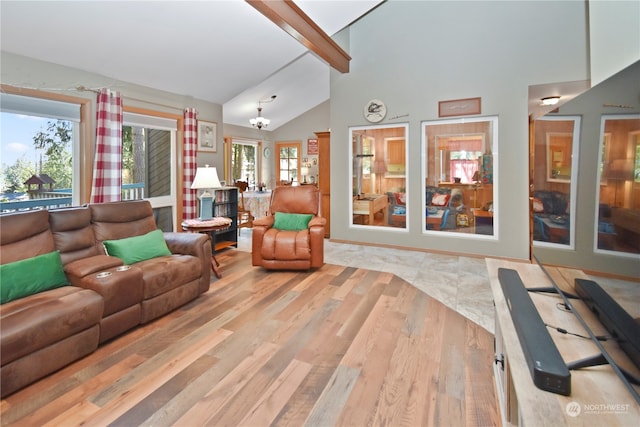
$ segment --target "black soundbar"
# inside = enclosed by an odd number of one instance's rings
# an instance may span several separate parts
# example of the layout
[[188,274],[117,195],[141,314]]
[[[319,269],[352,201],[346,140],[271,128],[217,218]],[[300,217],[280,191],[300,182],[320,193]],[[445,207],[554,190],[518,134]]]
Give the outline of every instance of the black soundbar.
[[499,268],[498,277],[512,317],[529,370],[535,385],[542,390],[564,395],[571,395],[571,374],[558,350],[516,270]]
[[633,318],[599,285],[594,281],[583,279],[575,279],[575,290],[585,303],[598,318],[602,324],[607,330],[616,340],[622,349],[628,356],[636,366],[640,369],[640,328]]

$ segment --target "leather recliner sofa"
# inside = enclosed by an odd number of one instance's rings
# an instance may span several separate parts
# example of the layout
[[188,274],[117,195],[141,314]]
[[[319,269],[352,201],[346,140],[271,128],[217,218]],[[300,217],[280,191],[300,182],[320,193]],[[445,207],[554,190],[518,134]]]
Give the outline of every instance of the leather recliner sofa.
[[162,233],[170,254],[140,261],[123,268],[123,260],[105,253],[103,240],[115,240],[144,235],[156,229],[152,208],[147,200],[97,204],[57,210],[13,213],[0,216],[0,264],[6,264],[59,250],[69,285],[51,289],[5,303],[0,306],[1,396],[5,396],[93,352],[100,344],[128,330],[157,318],[194,299],[209,289],[210,277],[211,242],[208,235],[196,233]]

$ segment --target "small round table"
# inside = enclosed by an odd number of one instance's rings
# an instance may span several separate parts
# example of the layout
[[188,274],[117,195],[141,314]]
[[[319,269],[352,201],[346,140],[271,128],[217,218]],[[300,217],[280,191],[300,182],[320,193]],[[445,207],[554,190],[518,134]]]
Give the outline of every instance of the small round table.
[[[209,220],[189,220],[183,221],[181,225],[183,230],[184,231],[210,234],[212,232],[217,232],[229,228],[232,222],[231,218],[221,217],[216,217]],[[215,257],[215,250],[212,246],[211,263],[212,269],[217,278],[221,278],[222,275],[219,269],[219,263]]]

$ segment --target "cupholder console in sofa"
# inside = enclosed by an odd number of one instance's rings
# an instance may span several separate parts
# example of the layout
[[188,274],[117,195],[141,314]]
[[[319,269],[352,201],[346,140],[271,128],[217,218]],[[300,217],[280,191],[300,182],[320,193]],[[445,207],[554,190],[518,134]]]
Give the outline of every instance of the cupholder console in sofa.
[[[48,211],[35,211],[7,214],[0,217],[0,240],[2,272],[2,302],[0,306],[1,392],[3,397],[94,351],[99,344],[141,324],[157,318],[194,299],[209,288],[211,247],[210,236],[197,233],[163,233],[157,229],[149,201],[131,201],[99,204]],[[63,272],[64,284],[55,283],[48,289],[38,289],[27,295],[7,282],[5,272],[22,268],[22,262],[29,263],[54,253]],[[104,246],[113,248],[120,258],[106,254]],[[141,256],[150,258],[138,261]]]

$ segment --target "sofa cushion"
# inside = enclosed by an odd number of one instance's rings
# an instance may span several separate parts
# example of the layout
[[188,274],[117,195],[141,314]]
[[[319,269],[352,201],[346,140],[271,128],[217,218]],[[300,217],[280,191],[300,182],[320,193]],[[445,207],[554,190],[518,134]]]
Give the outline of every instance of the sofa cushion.
[[431,205],[436,206],[447,206],[450,198],[452,194],[436,193],[435,193],[431,201]]
[[54,251],[49,253],[2,265],[0,265],[0,276],[2,283],[0,290],[0,304],[4,304],[11,301],[68,284],[67,278],[64,272],[59,251]]
[[273,227],[277,229],[282,230],[296,231],[303,230],[308,228],[309,221],[312,219],[313,215],[309,214],[301,214],[291,213],[275,212],[275,219]]
[[103,242],[106,251],[109,256],[113,256],[122,259],[125,264],[133,264],[142,261],[162,256],[172,255],[165,241],[161,230],[155,230],[146,234],[117,240],[106,240]]
[[97,245],[91,222],[91,212],[87,206],[77,207],[54,209],[49,211],[49,222],[55,243],[56,247],[60,252],[63,264],[67,264],[73,261],[94,256],[101,253],[101,248]]
[[395,202],[396,205],[405,205],[406,203],[406,193],[402,192],[396,192],[392,194],[394,194]]
[[280,260],[284,261],[301,260],[309,260],[311,257],[309,234],[308,230],[297,231],[283,230],[279,230],[275,228],[271,228],[264,233],[263,242],[261,249],[261,255],[264,260]]
[[201,276],[202,266],[200,259],[189,255],[170,255],[172,256],[154,258],[140,262],[134,266],[142,271],[143,287],[142,296],[143,300],[147,300],[182,286],[185,284],[197,279]]
[[544,213],[544,205],[542,201],[538,198],[533,198],[533,209],[534,213]]
[[26,355],[34,352],[96,325],[100,322],[103,310],[103,298],[93,291],[70,286],[64,286],[55,289],[43,292],[10,302],[2,306],[1,321],[2,325],[1,346],[1,362],[3,366]]

